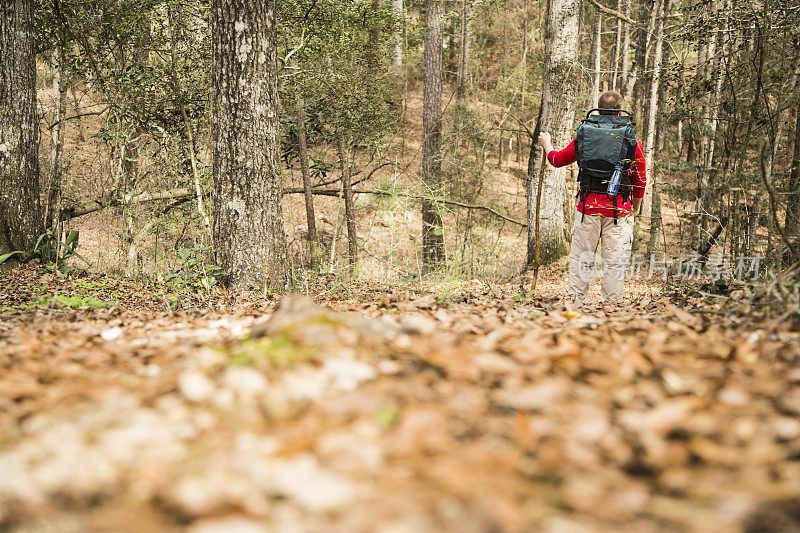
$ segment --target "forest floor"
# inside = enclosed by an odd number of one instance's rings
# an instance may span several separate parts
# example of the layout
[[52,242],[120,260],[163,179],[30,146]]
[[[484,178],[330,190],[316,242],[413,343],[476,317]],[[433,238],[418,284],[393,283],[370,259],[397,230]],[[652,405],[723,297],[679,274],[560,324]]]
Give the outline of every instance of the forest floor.
[[357,532],[614,531],[783,531],[800,530],[800,324],[748,303],[746,288],[725,297],[706,295],[692,286],[640,281],[632,285],[629,305],[603,310],[594,291],[587,308],[573,309],[562,302],[565,274],[555,267],[545,273],[538,299],[522,301],[515,286],[479,282],[419,287],[375,287],[322,278],[308,288],[318,305],[300,295],[280,298],[217,292],[210,296],[168,294],[158,286],[95,274],[64,280],[33,266],[0,273],[0,531],[28,531]]

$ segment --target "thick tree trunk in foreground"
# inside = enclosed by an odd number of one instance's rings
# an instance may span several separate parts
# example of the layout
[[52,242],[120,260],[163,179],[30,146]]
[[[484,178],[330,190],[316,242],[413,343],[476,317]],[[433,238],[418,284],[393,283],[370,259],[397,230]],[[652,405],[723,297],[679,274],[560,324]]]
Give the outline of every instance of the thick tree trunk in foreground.
[[0,253],[15,250],[32,250],[38,237],[44,230],[40,214],[38,140],[38,118],[36,108],[36,75],[33,20],[34,4],[32,0],[7,0],[0,3]]
[[212,42],[212,80],[214,96],[214,153],[213,174],[215,190],[214,238],[219,265],[230,275],[227,283],[240,288],[262,289],[266,286],[280,291],[285,287],[287,276],[287,255],[281,208],[282,182],[279,155],[280,142],[278,111],[275,0],[213,0],[211,10]]
[[[442,61],[443,37],[443,17],[444,13],[442,0],[427,0],[425,10],[425,35],[423,77],[423,134],[421,171],[423,184],[425,188],[424,194],[434,197],[441,193],[442,182],[440,144],[441,139],[443,66]],[[445,263],[445,255],[442,222],[437,206],[433,202],[425,201],[422,205],[422,254],[425,271],[435,270]]]
[[[579,81],[576,61],[578,46],[578,0],[549,0],[545,32],[545,61],[543,75],[543,89],[542,102],[534,138],[538,137],[539,130],[551,132],[553,144],[558,148],[567,145],[574,135],[573,121]],[[568,251],[564,228],[564,203],[566,199],[566,168],[557,169],[548,166],[544,176],[540,215],[540,257],[543,264],[552,263]],[[535,247],[535,209],[537,185],[542,157],[542,152],[534,142],[531,148],[528,170],[527,189],[527,211],[528,233],[527,264],[533,266]]]

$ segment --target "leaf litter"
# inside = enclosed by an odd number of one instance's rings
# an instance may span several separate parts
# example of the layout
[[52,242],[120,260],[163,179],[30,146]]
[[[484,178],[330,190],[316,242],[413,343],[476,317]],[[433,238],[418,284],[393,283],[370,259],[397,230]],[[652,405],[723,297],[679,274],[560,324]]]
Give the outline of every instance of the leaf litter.
[[[629,305],[612,311],[596,305],[575,309],[550,296],[520,302],[511,287],[469,283],[447,291],[447,299],[407,287],[377,287],[359,283],[315,300],[294,294],[281,300],[224,292],[192,300],[171,300],[151,286],[99,277],[63,281],[26,268],[2,275],[0,338],[0,529],[11,531],[421,531],[789,530],[800,528],[800,327],[789,319],[781,322],[741,300],[707,300],[688,291],[650,286]],[[543,280],[548,295],[558,294],[558,271]],[[104,306],[63,304],[109,300]],[[66,299],[41,298],[56,291]]]

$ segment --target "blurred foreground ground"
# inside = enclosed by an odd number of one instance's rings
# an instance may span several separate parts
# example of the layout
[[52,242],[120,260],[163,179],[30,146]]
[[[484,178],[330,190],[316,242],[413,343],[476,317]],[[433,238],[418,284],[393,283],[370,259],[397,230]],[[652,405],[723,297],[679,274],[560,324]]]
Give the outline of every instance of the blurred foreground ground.
[[523,302],[513,298],[519,288],[478,282],[421,288],[361,286],[357,283],[321,282],[308,289],[321,308],[297,295],[286,300],[232,294],[176,299],[139,283],[93,275],[65,282],[31,267],[0,273],[0,531],[371,532],[399,533],[513,531],[800,531],[800,335],[797,321],[778,320],[765,309],[753,309],[735,293],[730,297],[692,296],[693,290],[637,283],[627,306],[617,310],[564,308],[564,272],[546,271],[538,300]]

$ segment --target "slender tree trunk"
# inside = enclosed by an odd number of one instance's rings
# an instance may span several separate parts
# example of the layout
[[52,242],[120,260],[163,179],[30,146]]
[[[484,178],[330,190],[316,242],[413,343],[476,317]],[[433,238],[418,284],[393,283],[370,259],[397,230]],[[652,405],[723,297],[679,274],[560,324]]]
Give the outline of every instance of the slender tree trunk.
[[648,49],[651,35],[654,31],[656,20],[656,0],[642,0],[639,11],[637,30],[637,38],[634,62],[627,79],[623,95],[628,101],[629,107],[634,109],[637,124],[641,124],[643,107],[641,103],[645,80],[643,75],[648,63]]
[[[521,90],[521,102],[520,109],[524,110],[526,102],[527,82],[527,62],[529,47],[529,43],[528,4],[528,0],[524,0],[523,38],[523,50],[521,64],[522,73]],[[517,132],[516,162],[519,163],[522,159],[522,136],[521,132]]]
[[74,112],[76,116],[76,121],[78,128],[78,133],[77,140],[81,142],[85,142],[86,138],[85,137],[84,128],[82,120],[80,116],[80,107],[74,79],[70,89],[73,101]]
[[[621,78],[618,85],[620,91],[622,92],[627,85],[629,70],[630,36],[630,32],[631,24],[625,23],[623,26],[621,58]],[[625,0],[625,7],[624,14],[628,17],[630,17],[631,11],[631,0]]]
[[60,221],[58,217],[61,207],[61,193],[65,123],[63,122],[66,114],[66,84],[63,78],[63,57],[64,51],[62,43],[58,43],[53,49],[51,61],[53,74],[52,88],[53,108],[53,125],[51,131],[50,176],[44,220],[45,226],[57,227]]
[[392,36],[394,45],[393,65],[396,67],[401,67],[403,62],[403,37],[404,17],[403,0],[391,0],[391,7],[394,20]]
[[[527,86],[527,62],[529,47],[529,39],[528,32],[529,34],[528,13],[528,0],[524,0],[524,7],[523,32],[523,52],[521,64],[522,72],[521,95],[521,109],[525,109]],[[518,154],[519,152],[520,142],[518,142]],[[520,160],[519,154],[517,160]]]
[[345,216],[348,235],[348,262],[350,267],[351,273],[354,273],[358,262],[358,254],[356,220],[351,177],[350,152],[350,142],[344,139],[343,135],[336,133],[337,149],[340,157],[342,184],[342,190],[345,206]]
[[[710,189],[716,142],[723,76],[723,58],[725,54],[725,47],[724,43],[717,51],[717,40],[722,41],[722,31],[717,31],[706,47],[707,59],[703,65],[703,78],[707,87],[713,81],[713,92],[702,99],[700,122],[704,127],[700,135],[700,148],[701,166],[698,186],[699,192],[695,210],[701,214],[698,226],[698,243],[701,239],[701,235],[705,233],[708,222],[707,214],[714,212],[713,202],[713,195]],[[715,0],[712,6],[715,21],[719,12],[719,2]],[[754,210],[758,212],[758,206],[754,205]],[[714,28],[719,30],[721,25]],[[710,59],[711,65],[707,64]]]
[[[615,90],[618,84],[618,76],[622,29],[623,23],[621,19],[617,19],[617,28],[615,34],[615,38],[613,60],[613,67],[610,74],[609,81],[609,89]],[[617,11],[622,12],[622,0],[617,0]]]
[[593,33],[591,58],[592,70],[592,108],[598,107],[598,102],[600,91],[601,60],[602,16],[600,9],[595,6],[595,15],[593,27]]
[[[774,162],[779,152],[783,132],[790,118],[791,107],[787,107],[779,109],[775,116],[775,126],[774,137],[771,141],[770,149],[766,153],[765,170],[767,175],[766,178],[768,182],[772,182],[772,176],[774,172]],[[780,90],[780,95],[790,95],[795,93],[800,75],[800,60],[798,60],[792,72],[785,80]]]
[[[381,44],[381,24],[377,21],[373,21],[370,28],[370,35],[371,47],[369,50],[371,64],[372,68],[377,69],[380,63],[381,53],[380,54]],[[376,15],[380,13],[383,5],[382,0],[372,0],[372,8]]]
[[[579,0],[578,5],[578,50],[576,56],[579,64],[582,64],[584,45],[583,41],[584,29],[584,22],[585,0]],[[546,12],[549,8],[549,0],[543,3]],[[545,18],[546,20],[546,13]]]
[[[543,69],[543,93],[537,126],[533,137],[537,138],[540,131],[550,131],[555,147],[565,146],[573,137],[573,123],[579,82],[576,65],[578,45],[578,0],[549,0],[545,28],[545,61]],[[540,215],[540,257],[542,264],[548,264],[558,259],[567,252],[564,218],[564,204],[567,199],[565,178],[566,168],[555,169],[549,166],[544,173]],[[536,194],[543,153],[533,142],[528,166],[527,191],[527,218],[528,228],[527,265],[533,266],[535,258],[535,238]]]
[[788,187],[787,204],[785,219],[786,234],[796,236],[800,235],[800,106],[796,110],[796,119],[793,156],[791,165],[790,176]]
[[[422,154],[422,179],[426,195],[435,196],[441,193],[442,185],[440,150],[442,111],[442,73],[443,19],[444,12],[442,0],[426,0],[425,13],[425,35],[423,75],[423,131]],[[445,256],[442,221],[437,206],[431,202],[425,200],[422,205],[422,253],[425,270],[429,271],[441,267],[445,261]]]
[[284,290],[287,279],[287,255],[282,213],[282,180],[280,164],[280,140],[278,104],[275,0],[211,0],[212,82],[214,98],[214,157],[213,172],[215,188],[214,233],[218,264],[229,274],[228,284],[239,288]]
[[462,0],[461,21],[461,31],[460,50],[459,65],[457,79],[456,98],[463,99],[468,91],[471,84],[469,69],[470,62],[471,20],[471,7],[470,0]]
[[[121,150],[122,182],[125,192],[132,192],[137,188],[140,169],[140,136],[145,130],[145,125],[139,122],[125,124],[130,127],[131,138],[123,140]],[[123,217],[124,221],[122,242],[126,258],[125,271],[128,276],[136,275],[141,269],[142,262],[139,256],[138,240],[146,234],[136,228],[135,206],[123,206]],[[150,29],[149,17],[145,16],[140,19],[135,29],[136,37],[132,53],[132,66],[143,74],[149,61]],[[177,78],[176,40],[174,34],[175,25],[174,20],[176,7],[169,7],[168,12],[171,64],[171,71],[182,118],[189,134],[188,117],[183,109],[182,94]],[[137,99],[128,103],[133,106],[143,107],[146,103]],[[197,174],[193,157],[190,163],[195,178]],[[202,214],[202,195],[198,193],[197,200]],[[192,150],[187,148],[183,155],[188,159]],[[206,228],[210,233],[210,225]],[[182,151],[185,145],[181,145]]]
[[307,142],[305,104],[301,94],[296,94],[295,99],[295,105],[297,125],[297,131],[302,179],[307,221],[309,250],[312,265],[316,265],[318,252],[317,248],[318,240],[315,217],[311,178],[309,164],[309,158]]
[[[659,105],[658,92],[661,74],[661,68],[663,44],[663,36],[664,18],[661,14],[668,13],[668,0],[657,0],[657,21],[654,38],[653,69],[648,90],[649,96],[649,103],[647,111],[647,125],[645,149],[646,167],[649,181],[643,201],[642,217],[646,218],[650,217],[652,212],[653,192],[654,185],[657,179],[653,164],[656,132],[656,121]],[[651,228],[655,222],[651,219]]]
[[654,156],[662,152],[664,127],[663,119],[657,120],[659,107],[663,99],[666,88],[666,83],[662,76],[662,63],[666,69],[669,56],[668,51],[664,52],[663,44],[664,30],[664,20],[670,11],[670,0],[660,0],[660,11],[659,22],[656,29],[653,71],[653,77],[650,88],[650,104],[648,120],[648,132],[647,141],[649,148],[648,154],[653,151],[653,155],[649,156],[648,169],[651,185],[650,220],[648,251],[649,256],[657,252],[662,223],[661,200],[661,186],[653,164]]
[[0,253],[16,250],[32,250],[38,237],[44,230],[41,217],[39,193],[39,161],[38,156],[39,124],[36,107],[36,83],[34,5],[33,0],[9,0],[0,2]]

